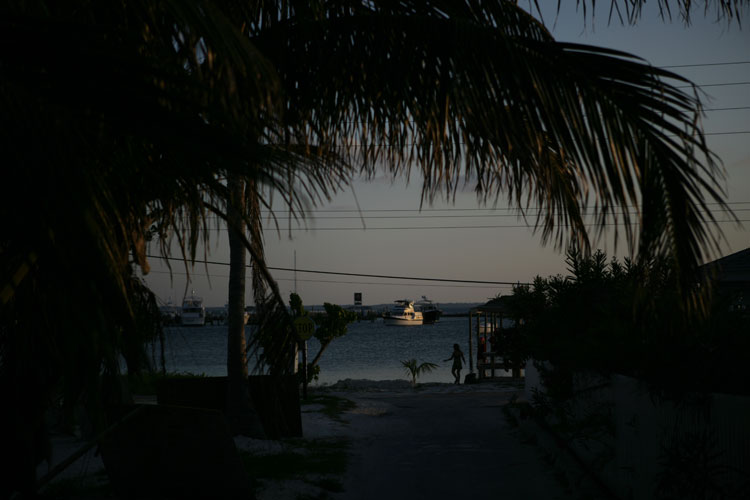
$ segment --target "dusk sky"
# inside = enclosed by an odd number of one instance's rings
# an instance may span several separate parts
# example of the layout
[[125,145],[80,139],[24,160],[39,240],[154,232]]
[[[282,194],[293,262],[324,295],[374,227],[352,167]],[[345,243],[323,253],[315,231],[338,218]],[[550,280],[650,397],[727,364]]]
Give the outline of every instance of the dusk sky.
[[[540,237],[500,199],[496,208],[479,205],[470,184],[456,196],[455,203],[438,200],[420,210],[421,179],[416,171],[408,184],[405,178],[392,179],[383,177],[358,181],[328,203],[315,208],[306,227],[293,223],[290,232],[283,212],[279,212],[280,235],[267,223],[266,252],[269,267],[294,268],[299,269],[345,273],[498,282],[528,282],[538,275],[566,274],[564,254],[550,246],[542,246]],[[710,14],[705,20],[700,9],[695,9],[692,26],[687,27],[677,18],[665,23],[657,18],[655,2],[649,2],[649,8],[637,26],[608,25],[608,9],[598,10],[593,21],[571,7],[555,20],[554,9],[543,18],[557,40],[610,47],[642,57],[646,62],[679,73],[703,88],[706,113],[703,125],[711,148],[721,159],[727,175],[727,201],[746,228],[721,223],[727,241],[723,245],[722,256],[750,247],[750,124],[750,13],[745,12],[741,30],[735,22],[715,22]],[[495,285],[387,279],[296,272],[296,288],[306,305],[332,302],[344,305],[351,304],[354,292],[362,292],[364,304],[388,303],[401,298],[418,299],[423,294],[438,302],[482,302],[499,294],[510,294],[510,285]],[[223,306],[227,300],[228,265],[196,265],[188,289],[205,298],[206,306]],[[151,259],[152,272],[145,279],[161,301],[179,304],[186,289],[186,277],[181,263],[172,263],[172,276],[158,259]],[[209,261],[229,263],[225,231],[220,231],[209,249]],[[284,298],[295,289],[294,272],[272,270]],[[610,236],[596,245],[611,255],[626,256],[622,248],[615,249]],[[247,301],[253,303],[249,287]]]

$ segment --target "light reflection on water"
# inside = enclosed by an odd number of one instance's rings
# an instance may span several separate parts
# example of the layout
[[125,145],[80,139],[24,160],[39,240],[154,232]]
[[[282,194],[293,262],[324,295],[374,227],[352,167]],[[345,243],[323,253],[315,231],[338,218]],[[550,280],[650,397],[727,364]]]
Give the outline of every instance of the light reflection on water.
[[[437,324],[405,327],[385,326],[380,318],[374,322],[364,321],[351,324],[346,335],[333,341],[323,354],[319,363],[321,368],[318,384],[331,384],[347,378],[377,380],[408,379],[400,361],[415,358],[420,363],[427,361],[438,364],[439,368],[434,372],[420,375],[419,382],[452,382],[453,378],[450,372],[451,362],[443,362],[451,355],[453,343],[459,343],[467,358],[467,364],[462,371],[462,378],[468,371],[468,317],[442,318]],[[167,371],[203,374],[210,376],[226,376],[227,343],[226,326],[205,326],[201,327],[165,327],[165,358]],[[311,360],[318,351],[319,343],[313,338],[308,343],[308,356]],[[155,361],[160,358],[158,343],[152,351]]]

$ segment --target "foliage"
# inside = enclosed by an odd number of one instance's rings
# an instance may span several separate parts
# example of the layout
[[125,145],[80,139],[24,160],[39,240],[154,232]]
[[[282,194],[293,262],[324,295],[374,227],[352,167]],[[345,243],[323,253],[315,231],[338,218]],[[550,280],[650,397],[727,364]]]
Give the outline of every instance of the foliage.
[[715,295],[710,314],[703,319],[687,318],[682,312],[676,286],[677,274],[665,260],[653,260],[646,264],[610,259],[600,250],[589,256],[572,250],[566,256],[570,275],[535,279],[533,287],[516,287],[506,302],[517,322],[516,341],[511,350],[516,357],[550,361],[554,367],[556,379],[552,384],[562,384],[580,370],[603,374],[621,373],[647,380],[658,390],[673,393],[687,390],[746,393],[750,379],[741,367],[746,365],[750,344],[750,319],[743,311],[730,311],[719,295]]
[[[324,314],[314,315],[314,320],[317,326],[313,336],[318,340],[320,346],[318,352],[308,364],[307,371],[308,381],[317,380],[320,370],[319,361],[323,353],[332,341],[345,335],[348,329],[348,325],[357,320],[357,314],[353,311],[345,309],[338,305],[326,302],[324,305]],[[301,297],[295,293],[290,294],[290,309],[292,317],[303,317],[308,316],[308,311],[305,310]]]
[[295,318],[304,317],[308,315],[308,311],[304,308],[302,300],[300,296],[295,293],[291,293],[289,303],[291,317]]
[[[749,395],[750,379],[746,369],[750,344],[750,317],[743,311],[732,311],[719,289],[714,295],[709,314],[702,318],[688,318],[683,314],[676,286],[676,272],[667,261],[655,259],[646,264],[610,259],[601,251],[588,256],[571,250],[566,256],[569,275],[535,279],[533,287],[517,288],[506,303],[523,322],[515,329],[522,341],[523,356],[534,358],[544,389],[534,394],[534,414],[577,450],[585,450],[588,465],[597,470],[607,466],[615,456],[613,405],[610,393],[611,373],[630,375],[647,383],[652,396],[678,400],[678,405],[696,401],[704,411],[711,391]],[[714,440],[706,433],[686,433],[662,443],[657,498],[741,498],[722,490],[722,481],[731,471],[720,468]]]
[[145,345],[158,339],[163,341],[163,334],[161,316],[155,296],[147,287],[144,281],[132,276],[128,281],[127,290],[132,309],[134,322],[124,324],[120,334],[119,349],[126,363],[128,375],[137,375],[143,371],[155,368],[150,366],[149,357],[145,350]]
[[[310,483],[328,491],[337,492],[341,490],[341,484],[336,478],[343,476],[346,470],[348,459],[349,442],[345,440],[297,440],[284,440],[285,450],[280,453],[256,455],[246,451],[239,452],[243,462],[248,472],[254,480],[262,481],[281,481],[295,479]],[[322,483],[320,479],[328,479]]]
[[[672,436],[665,437],[662,443],[659,461],[660,469],[656,476],[655,498],[659,500],[674,500],[739,499],[746,496],[748,479],[741,470],[731,470],[721,464],[721,452],[716,437],[706,430],[692,432],[676,433]],[[738,483],[744,487],[732,492],[727,485],[727,478],[734,474],[743,479]]]
[[310,363],[310,369],[308,373],[308,380],[312,380],[312,376],[317,379],[320,369],[318,363],[323,353],[334,339],[341,337],[347,333],[348,325],[356,320],[356,313],[352,311],[344,309],[338,305],[327,303],[324,303],[325,314],[316,316],[315,321],[318,326],[314,334],[320,345],[318,352]]
[[[307,5],[285,4],[277,9],[226,8],[229,18],[276,73],[264,79],[272,102],[282,102],[283,113],[262,113],[270,144],[278,144],[280,138],[299,147],[298,154],[315,146],[318,155],[340,160],[344,167],[374,176],[384,164],[393,177],[417,168],[424,179],[423,198],[428,201],[441,194],[450,198],[467,179],[476,179],[475,189],[480,200],[491,201],[503,194],[523,213],[530,204],[540,207],[535,222],[543,240],[562,247],[571,239],[586,249],[605,226],[623,229],[627,241],[643,260],[664,255],[686,273],[716,248],[710,211],[704,210],[707,202],[722,203],[721,171],[698,126],[699,96],[681,76],[644,64],[634,56],[600,48],[555,42],[544,25],[512,1],[476,3],[447,0],[435,2],[365,2],[353,0],[341,4],[316,1]],[[286,368],[288,352],[288,327],[271,334],[279,348],[263,350],[268,362]],[[687,307],[701,308],[701,298],[681,283],[680,292]],[[286,196],[318,190],[280,182],[278,192]],[[642,218],[618,207],[640,205],[644,199]],[[291,217],[304,217],[304,210],[296,203]],[[270,327],[286,321],[279,310]],[[253,258],[262,269],[262,257],[257,251]],[[585,219],[594,220],[592,235]],[[734,11],[719,10],[730,19]]]
[[308,383],[314,382],[319,380],[320,370],[320,365],[316,364],[315,366],[310,363],[308,363],[307,370],[307,379]]
[[411,381],[413,386],[416,386],[416,381],[419,376],[424,373],[429,373],[438,368],[437,364],[429,362],[424,362],[419,365],[416,359],[412,358],[412,359],[401,361],[406,373],[411,376]]
[[[636,25],[643,16],[643,10],[648,0],[610,0],[610,8],[606,12],[609,20],[615,19],[623,23]],[[703,14],[708,15],[711,11],[717,20],[726,19],[727,23],[734,21],[739,25],[742,17],[743,7],[747,7],[747,2],[742,0],[708,0],[703,3]],[[692,14],[699,5],[690,0],[651,0],[651,4],[655,2],[658,6],[659,17],[670,22],[674,13],[687,25],[691,24]],[[594,19],[596,0],[576,0],[576,5],[581,8],[585,17],[590,16]]]
[[333,340],[346,334],[348,325],[355,321],[357,317],[355,312],[350,310],[345,309],[338,305],[325,302],[324,305],[325,315],[316,316],[317,328],[314,335],[322,345],[327,345]]

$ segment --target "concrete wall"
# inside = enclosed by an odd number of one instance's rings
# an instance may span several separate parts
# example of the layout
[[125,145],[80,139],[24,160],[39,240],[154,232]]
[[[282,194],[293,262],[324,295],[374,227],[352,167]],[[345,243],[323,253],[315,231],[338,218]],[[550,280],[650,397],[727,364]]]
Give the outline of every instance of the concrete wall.
[[[706,396],[688,395],[677,401],[666,400],[652,394],[646,385],[631,377],[616,374],[607,380],[582,374],[574,381],[577,396],[575,400],[566,402],[573,415],[582,420],[595,411],[611,417],[611,432],[594,431],[587,440],[568,440],[571,447],[615,494],[624,500],[638,500],[662,497],[675,498],[750,498],[750,397],[714,393]],[[525,391],[527,400],[533,403],[533,390],[545,390],[536,369],[530,361],[526,367]]]
[[696,396],[678,401],[668,401],[652,396],[644,385],[634,378],[615,374],[612,379],[614,401],[615,443],[618,490],[630,485],[630,495],[624,498],[643,499],[653,498],[661,486],[663,493],[683,497],[694,494],[707,498],[750,498],[750,397],[714,393],[703,397]]

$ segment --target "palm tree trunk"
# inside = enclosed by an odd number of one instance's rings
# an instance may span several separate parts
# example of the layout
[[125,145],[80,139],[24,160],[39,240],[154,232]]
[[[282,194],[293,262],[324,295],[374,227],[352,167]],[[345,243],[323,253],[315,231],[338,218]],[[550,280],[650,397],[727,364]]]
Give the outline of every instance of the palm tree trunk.
[[248,229],[250,234],[250,242],[257,258],[251,257],[251,278],[252,290],[256,307],[259,313],[267,293],[267,288],[266,283],[260,268],[264,264],[257,259],[264,259],[264,244],[262,238],[262,229],[259,197],[256,189],[255,182],[251,180],[248,184],[247,198],[249,202],[249,212],[251,225]]
[[228,291],[228,308],[227,395],[227,411],[231,432],[235,435],[240,434],[253,437],[264,437],[261,421],[254,407],[249,390],[244,313],[245,313],[245,293],[246,249],[243,243],[243,237],[246,227],[243,217],[245,206],[245,182],[232,177],[229,186],[230,191],[228,205],[228,232],[230,252],[230,275]]

